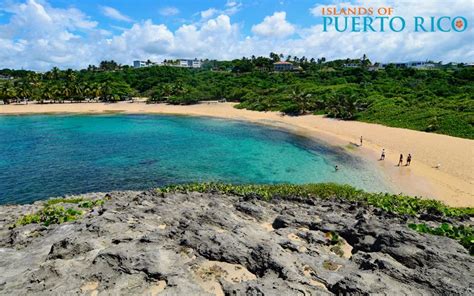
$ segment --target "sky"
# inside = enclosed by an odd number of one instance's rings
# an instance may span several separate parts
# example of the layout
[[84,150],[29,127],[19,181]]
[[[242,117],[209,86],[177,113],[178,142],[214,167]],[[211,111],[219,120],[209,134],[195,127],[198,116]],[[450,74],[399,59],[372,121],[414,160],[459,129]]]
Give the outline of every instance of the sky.
[[[132,64],[133,60],[145,60],[160,61],[171,58],[190,58],[226,60],[254,55],[268,56],[269,52],[326,59],[349,58],[358,58],[365,54],[373,61],[384,62],[396,62],[418,60],[428,60],[448,62],[474,62],[474,0],[400,0],[348,0],[344,1],[330,0],[321,1],[301,0],[102,0],[0,0],[0,68],[28,69],[44,71],[54,67],[80,69],[104,60],[114,60],[122,64]],[[393,7],[394,14],[406,18],[409,27],[414,16],[463,16],[469,21],[465,32],[414,32],[410,28],[400,33],[388,32],[323,32],[321,7]]]

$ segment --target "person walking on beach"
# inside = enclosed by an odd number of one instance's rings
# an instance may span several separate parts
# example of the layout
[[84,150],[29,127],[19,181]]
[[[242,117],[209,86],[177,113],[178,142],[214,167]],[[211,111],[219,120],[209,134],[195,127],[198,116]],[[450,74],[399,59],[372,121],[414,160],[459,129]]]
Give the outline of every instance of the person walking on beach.
[[335,165],[335,171],[337,172],[339,170],[338,165]]
[[361,135],[360,140],[360,146],[362,146],[363,142],[363,138]]
[[406,166],[410,166],[411,161],[412,157],[411,154],[408,154],[406,162]]
[[403,154],[400,154],[400,156],[398,166],[404,165],[403,164]]
[[384,160],[385,158],[385,149],[382,149],[382,151],[381,155],[380,160]]

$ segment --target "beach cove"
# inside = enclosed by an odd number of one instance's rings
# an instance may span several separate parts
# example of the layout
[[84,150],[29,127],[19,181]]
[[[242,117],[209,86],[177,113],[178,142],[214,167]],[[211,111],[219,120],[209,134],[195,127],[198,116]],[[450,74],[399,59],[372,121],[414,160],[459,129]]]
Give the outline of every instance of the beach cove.
[[[185,106],[121,102],[111,104],[99,103],[0,105],[0,114],[82,113],[87,114],[115,113],[136,114],[166,114],[215,117],[227,119],[247,121],[282,128],[303,136],[321,140],[333,146],[346,149],[347,151],[374,163],[384,177],[395,187],[397,192],[441,200],[450,206],[474,206],[474,180],[472,172],[474,167],[474,141],[444,135],[421,132],[416,131],[360,122],[335,120],[314,115],[296,116],[284,116],[277,112],[260,112],[236,109],[232,103],[208,103]],[[413,155],[412,165],[408,167],[397,167],[398,157],[400,153]],[[386,161],[379,161],[381,149],[386,151]],[[360,135],[364,138],[363,147],[358,147]]]

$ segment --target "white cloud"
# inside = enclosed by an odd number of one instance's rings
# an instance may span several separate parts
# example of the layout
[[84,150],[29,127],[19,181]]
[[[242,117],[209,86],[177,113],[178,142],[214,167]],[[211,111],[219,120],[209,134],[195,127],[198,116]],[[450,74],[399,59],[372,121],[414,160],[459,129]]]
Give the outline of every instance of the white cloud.
[[[474,49],[471,44],[474,39],[472,24],[464,33],[414,33],[409,31],[401,33],[352,33],[322,32],[322,26],[299,27],[297,35],[295,25],[288,23],[285,12],[278,12],[265,18],[252,28],[253,34],[246,36],[239,24],[232,22],[231,16],[220,11],[207,18],[192,24],[185,24],[174,30],[163,24],[155,23],[151,20],[141,20],[112,33],[98,28],[98,23],[77,9],[62,9],[53,7],[42,0],[28,0],[23,3],[12,4],[0,10],[7,11],[8,19],[0,25],[0,68],[21,68],[39,70],[47,70],[54,66],[65,68],[82,68],[105,59],[114,59],[121,64],[129,64],[135,59],[149,59],[158,61],[167,58],[205,58],[228,59],[254,55],[267,55],[271,52],[318,58],[323,56],[329,59],[353,57],[355,58],[367,54],[371,60],[385,62],[429,59],[446,61],[470,62],[474,61]],[[466,7],[470,7],[470,1],[458,0],[461,5],[446,4],[440,8],[440,3],[398,4],[393,0],[386,0],[401,15],[409,16],[414,14],[429,15],[441,12],[447,15],[464,15],[468,17]],[[241,4],[230,4],[226,7],[235,7]],[[351,2],[357,5],[361,1]]]
[[[326,57],[333,58],[339,58],[353,53],[352,57],[358,57],[365,53],[373,59],[386,62],[395,61],[420,60],[467,61],[474,60],[474,50],[467,40],[474,40],[474,30],[472,24],[465,33],[416,33],[409,29],[400,33],[389,32],[379,33],[338,33],[330,32],[322,33],[322,26],[314,26],[306,31],[307,36],[303,38],[307,41],[308,51],[313,46],[321,47],[323,42],[330,51],[326,49]],[[309,10],[314,16],[320,17],[322,7],[371,7],[375,8],[382,7],[392,7],[395,15],[405,17],[407,28],[413,28],[413,16],[423,16],[427,17],[444,15],[451,16],[465,16],[472,19],[467,12],[474,9],[474,3],[470,0],[457,0],[452,3],[437,1],[427,1],[367,0],[356,0],[349,2],[342,2],[336,1],[332,4],[322,5],[317,4]]]
[[213,56],[219,53],[219,58],[225,57],[230,58],[224,48],[231,48],[239,43],[238,36],[238,27],[230,23],[230,18],[225,15],[220,15],[215,18],[210,19],[201,24],[183,25],[173,33],[164,25],[157,25],[148,20],[140,24],[136,24],[129,30],[125,31],[120,35],[109,40],[108,49],[111,54],[111,58],[130,63],[131,59],[149,59],[156,60],[179,57],[184,58],[206,58],[212,53]]
[[200,11],[202,12],[200,14],[203,19],[207,19],[214,16],[214,15],[218,13],[218,10],[214,8],[210,8],[204,11]]
[[241,2],[233,1],[228,1],[226,4],[226,9],[222,11],[222,13],[228,15],[232,15],[236,13],[241,10],[242,6],[242,4]]
[[29,0],[24,3],[11,5],[3,9],[12,15],[8,23],[0,26],[0,67],[39,69],[49,68],[53,65],[60,65],[64,67],[77,67],[79,61],[89,61],[93,53],[92,45],[83,39],[82,35],[89,35],[91,41],[103,38],[106,32],[96,28],[97,22],[92,21],[85,15],[77,9],[58,9],[34,0]]
[[227,1],[226,6],[227,7],[234,7],[239,5],[239,3],[235,1],[229,1],[231,0]]
[[132,19],[129,17],[123,14],[115,8],[107,6],[101,6],[101,10],[104,15],[110,18],[115,20],[128,22],[132,22]]
[[336,2],[338,3],[330,4],[317,4],[313,7],[310,9],[310,13],[315,16],[322,16],[322,11],[323,7],[325,9],[329,7],[335,7],[338,9],[342,8],[342,7],[346,8],[350,7],[354,7],[356,5],[349,2]]
[[180,13],[179,9],[175,7],[166,7],[161,9],[160,10],[160,14],[164,16],[172,16],[176,15]]
[[284,38],[291,35],[295,32],[295,26],[290,23],[286,20],[286,12],[275,12],[272,16],[268,16],[264,18],[263,22],[252,27],[252,32],[257,35],[265,37],[280,38]]
[[210,8],[206,10],[200,12],[200,17],[204,20],[208,19],[217,15],[222,15],[222,14],[230,16],[235,14],[240,11],[242,7],[242,3],[241,2],[233,1],[227,1],[225,5],[225,8],[222,9]]

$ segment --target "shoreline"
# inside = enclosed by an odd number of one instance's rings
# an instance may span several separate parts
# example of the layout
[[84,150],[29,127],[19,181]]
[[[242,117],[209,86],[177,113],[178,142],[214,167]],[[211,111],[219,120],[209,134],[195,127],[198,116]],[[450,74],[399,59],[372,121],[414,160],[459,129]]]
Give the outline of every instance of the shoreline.
[[[284,116],[277,112],[260,112],[233,108],[234,103],[205,103],[186,106],[120,102],[116,103],[75,103],[53,104],[0,105],[0,115],[65,114],[162,114],[211,117],[244,121],[281,128],[293,133],[310,138],[321,140],[331,146],[342,147],[349,153],[362,157],[365,161],[370,162],[385,175],[387,182],[395,187],[396,192],[440,200],[451,206],[474,206],[474,175],[470,172],[474,170],[474,141],[448,136],[354,121],[344,121],[326,118],[320,115]],[[396,167],[400,153],[413,155],[412,165],[408,167]],[[382,147],[386,152],[386,161],[378,161]],[[362,148],[355,146],[362,134],[364,140]],[[440,169],[432,168],[438,164],[442,164]]]

